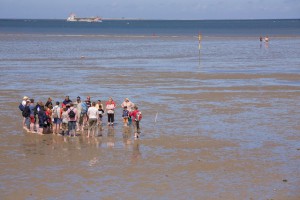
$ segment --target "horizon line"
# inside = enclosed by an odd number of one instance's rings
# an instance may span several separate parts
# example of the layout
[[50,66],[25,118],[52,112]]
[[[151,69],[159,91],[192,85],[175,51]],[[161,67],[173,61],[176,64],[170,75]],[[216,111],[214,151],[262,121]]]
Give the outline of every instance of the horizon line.
[[[228,20],[233,20],[231,21],[238,20],[277,20],[300,20],[300,18],[261,18],[237,19],[238,18],[230,19],[232,18],[226,19],[166,19],[160,18],[162,19],[156,18],[158,19],[137,18],[124,18],[126,17],[118,18],[110,18],[112,17],[106,18],[101,18],[100,16],[101,20],[127,20],[146,21],[152,21],[150,20],[156,21],[154,20],[160,21],[158,20],[167,21],[176,21],[174,20],[181,21],[211,21],[218,20],[216,21]],[[0,20],[66,20],[66,18],[0,18]]]

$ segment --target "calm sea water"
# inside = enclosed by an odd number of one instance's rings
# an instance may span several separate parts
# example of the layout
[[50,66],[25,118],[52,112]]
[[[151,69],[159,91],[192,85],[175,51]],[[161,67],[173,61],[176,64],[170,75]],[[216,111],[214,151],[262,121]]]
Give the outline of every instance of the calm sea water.
[[0,33],[18,33],[45,34],[66,34],[103,35],[154,35],[187,35],[189,36],[198,34],[199,32],[206,36],[257,36],[261,35],[280,36],[299,36],[300,32],[300,19],[288,20],[105,20],[101,23],[77,23],[67,22],[64,20],[32,20],[28,19],[20,20],[2,20],[0,22]]
[[[29,199],[110,198],[164,199],[168,198],[239,199],[241,195],[250,199],[297,199],[299,195],[299,149],[300,63],[300,20],[239,20],[199,21],[105,20],[101,23],[71,23],[61,20],[0,20],[0,96],[1,134],[0,138],[1,160],[0,190],[2,199],[16,199],[25,197]],[[105,100],[112,96],[120,106],[125,96],[138,104],[143,113],[141,141],[134,141],[128,130],[124,130],[121,124],[121,107],[116,110],[116,125],[114,129],[104,128],[102,137],[91,140],[80,137],[72,139],[55,136],[40,136],[24,133],[21,127],[21,118],[17,106],[24,94],[44,102],[49,96],[61,102],[66,94],[74,100],[78,95],[84,98],[88,95],[94,100]],[[270,36],[270,43],[259,42],[259,36]],[[200,31],[202,37],[200,50],[197,36]],[[76,193],[69,192],[76,187]],[[283,184],[283,179],[289,181]]]

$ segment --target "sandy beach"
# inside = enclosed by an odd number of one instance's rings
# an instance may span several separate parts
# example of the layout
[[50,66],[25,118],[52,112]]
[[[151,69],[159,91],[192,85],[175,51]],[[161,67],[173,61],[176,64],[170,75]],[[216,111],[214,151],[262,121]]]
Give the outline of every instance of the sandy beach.
[[[19,90],[1,91],[1,189],[2,199],[88,198],[113,199],[117,198],[128,199],[153,199],[157,198],[178,199],[298,199],[299,195],[299,164],[300,156],[299,135],[300,127],[298,123],[299,115],[298,111],[300,95],[299,86],[229,86],[224,87],[193,84],[193,79],[212,80],[225,79],[229,82],[236,80],[250,81],[262,79],[277,79],[291,81],[300,80],[300,76],[296,74],[276,74],[258,75],[236,74],[221,74],[161,73],[137,71],[140,90],[151,86],[160,90],[148,92],[149,97],[140,102],[143,110],[142,135],[140,140],[133,140],[132,130],[122,127],[120,117],[115,128],[104,127],[103,136],[89,139],[84,137],[68,138],[50,135],[41,136],[24,132],[21,127],[21,118],[15,100],[23,95],[24,91]],[[111,81],[122,85],[130,84],[129,80],[116,75],[111,77]],[[100,83],[91,77],[86,84],[95,87]],[[46,92],[48,96],[57,97],[59,93]],[[154,117],[158,112],[158,121],[154,124]],[[158,96],[162,103],[153,102]],[[106,80],[104,84],[109,85],[113,83]],[[176,85],[169,84],[178,79]],[[91,93],[92,99],[97,93]],[[120,107],[116,113],[121,113]],[[37,96],[39,91],[32,95]],[[169,91],[163,94],[163,90]]]
[[[292,200],[300,200],[300,122],[300,74],[299,70],[300,40],[296,37],[282,37],[282,29],[275,30],[276,38],[271,36],[268,44],[260,43],[253,29],[249,37],[244,35],[244,29],[236,31],[236,38],[229,35],[235,30],[229,30],[228,37],[212,37],[204,35],[200,54],[198,47],[198,41],[190,35],[191,30],[185,34],[179,29],[175,35],[183,34],[183,37],[115,37],[122,29],[127,34],[125,26],[115,30],[114,26],[108,27],[111,37],[94,37],[98,29],[70,25],[62,31],[59,27],[65,23],[49,21],[31,22],[16,21],[16,28],[7,29],[18,33],[0,33],[0,117],[0,199],[169,199]],[[101,137],[87,138],[83,135],[76,137],[65,137],[54,135],[39,135],[25,132],[22,127],[22,118],[18,106],[24,95],[45,102],[49,96],[55,101],[62,102],[67,94],[74,102],[78,95],[84,100],[89,94],[93,102],[101,99],[103,103],[111,96],[117,104],[114,128],[106,126],[107,116],[103,118],[104,124]],[[122,110],[120,105],[126,97],[138,105],[143,114],[141,125],[141,138],[135,141],[132,128],[124,128],[121,120]],[[19,23],[28,28],[24,30],[25,34],[17,32]],[[45,34],[44,23],[49,23],[47,29],[53,32]],[[148,29],[139,29],[139,34],[148,34]],[[163,29],[165,35],[174,33]],[[41,29],[31,29],[36,24]],[[216,36],[223,34],[216,29]],[[168,22],[152,22],[164,24]]]

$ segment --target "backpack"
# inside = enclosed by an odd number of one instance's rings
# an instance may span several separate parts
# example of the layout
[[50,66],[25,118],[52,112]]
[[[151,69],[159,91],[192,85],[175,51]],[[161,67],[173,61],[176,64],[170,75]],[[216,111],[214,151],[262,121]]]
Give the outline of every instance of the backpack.
[[88,107],[86,102],[84,102],[80,105],[82,105],[81,114],[86,114],[88,110]]
[[53,118],[58,118],[58,114],[57,109],[59,107],[54,107],[53,112]]
[[69,113],[68,113],[70,118],[74,118],[75,117],[75,113],[72,108]]
[[139,110],[136,114],[135,119],[135,121],[141,121],[142,117],[142,114]]
[[22,116],[25,117],[29,117],[30,115],[30,110],[29,106],[25,106],[22,112]]
[[23,111],[24,109],[24,107],[22,103],[20,103],[19,106],[20,111]]

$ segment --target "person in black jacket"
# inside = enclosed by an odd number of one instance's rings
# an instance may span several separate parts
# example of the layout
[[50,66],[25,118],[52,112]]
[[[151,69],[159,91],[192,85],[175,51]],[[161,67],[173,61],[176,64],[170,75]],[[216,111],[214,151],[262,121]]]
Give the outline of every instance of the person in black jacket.
[[22,115],[25,119],[25,123],[24,128],[28,131],[29,131],[30,123],[30,110],[29,106],[30,104],[30,100],[28,100],[27,99],[26,104],[22,112]]
[[45,112],[44,106],[42,102],[39,102],[40,110],[39,108],[38,115],[39,125],[38,134],[43,134],[43,131],[44,127],[47,127],[47,116]]

